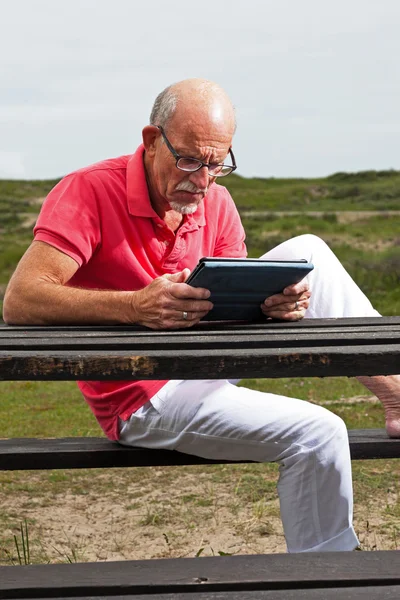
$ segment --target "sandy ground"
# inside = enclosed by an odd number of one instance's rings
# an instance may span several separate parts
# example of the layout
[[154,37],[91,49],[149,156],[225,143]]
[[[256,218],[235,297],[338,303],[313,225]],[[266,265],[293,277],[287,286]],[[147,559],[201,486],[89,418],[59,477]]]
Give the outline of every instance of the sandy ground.
[[[188,469],[183,467],[170,469],[152,468],[149,476],[135,477],[136,469],[98,471],[79,480],[80,491],[76,492],[61,491],[55,494],[47,491],[35,497],[31,492],[0,496],[0,513],[14,515],[0,537],[4,540],[12,540],[18,524],[22,518],[28,521],[32,562],[103,561],[222,554],[280,553],[286,551],[276,492],[268,493],[265,500],[249,501],[234,495],[238,485],[238,471],[234,471],[229,482],[229,466],[225,466],[222,481],[214,484],[215,474],[206,469],[201,472],[198,467]],[[399,505],[398,493],[380,495],[375,492],[366,505],[355,507],[355,526],[364,550],[400,549],[400,519],[387,518],[387,506]],[[16,558],[15,545],[8,543],[8,552],[0,553],[0,563],[10,564],[10,553]],[[73,488],[75,474],[69,471]]]

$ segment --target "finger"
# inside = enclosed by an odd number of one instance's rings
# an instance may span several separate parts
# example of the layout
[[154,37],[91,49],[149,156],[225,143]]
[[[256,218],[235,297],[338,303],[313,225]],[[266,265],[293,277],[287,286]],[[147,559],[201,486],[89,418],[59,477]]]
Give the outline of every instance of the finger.
[[302,294],[282,294],[283,300],[283,302],[296,302],[296,299],[299,303],[300,301],[301,300],[306,300],[307,298],[311,298],[311,294],[310,290],[305,290],[307,291],[300,293]]
[[309,285],[307,281],[308,280],[303,280],[299,282],[286,287],[283,291],[284,296],[293,295],[300,295],[309,290]]
[[177,303],[175,302],[172,308],[175,310],[185,311],[193,313],[194,319],[197,314],[210,312],[214,305],[209,301],[206,300],[202,301],[189,301],[181,302]]
[[209,311],[194,312],[188,311],[180,311],[176,312],[173,318],[178,321],[193,322],[197,322],[207,315]]
[[302,294],[284,295],[283,293],[270,296],[264,301],[265,306],[270,307],[275,306],[286,305],[289,303],[293,303],[308,300],[311,296],[311,292],[308,290],[301,293]]
[[183,317],[183,311],[175,313],[171,316],[160,319],[153,321],[149,321],[141,323],[147,327],[154,330],[158,330],[181,329],[193,327],[195,325],[200,321],[202,317],[206,315],[208,311],[203,313],[198,313],[195,318],[191,313],[185,320]]
[[175,316],[176,320],[190,321],[194,320],[195,316],[196,313],[185,311],[187,310],[182,310],[184,311],[178,311]]
[[279,307],[285,309],[292,310],[292,311],[305,310],[308,308],[310,303],[309,298],[304,298],[302,297],[298,299],[292,299],[294,300]]
[[292,303],[290,304],[283,304],[278,306],[270,307],[268,308],[261,304],[261,309],[264,314],[270,316],[279,314],[282,315],[286,315],[292,313],[297,313],[305,311],[305,308],[299,303]]
[[305,311],[303,310],[283,310],[269,309],[269,310],[264,307],[262,311],[265,316],[275,319],[283,320],[288,321],[297,321],[303,319]]
[[178,282],[178,283],[186,281],[190,273],[190,269],[186,268],[181,271],[176,273],[170,274],[166,274],[162,275],[162,278],[166,279],[173,282]]
[[309,305],[309,298],[304,298],[296,299],[296,297],[293,297],[290,302],[286,301],[282,303],[273,305],[271,306],[267,306],[263,305],[263,312],[268,311],[273,311],[277,312],[277,311],[285,313],[306,310]]
[[162,315],[164,319],[175,318],[182,314],[183,311],[189,312],[193,314],[193,318],[196,318],[200,314],[207,314],[214,307],[213,303],[207,300],[186,300],[171,298],[172,297],[164,299],[163,306]]
[[307,299],[301,299],[297,301],[290,305],[292,311],[300,311],[304,310],[304,311],[308,308],[309,304],[309,299],[305,298]]
[[261,306],[262,313],[266,315],[273,318],[286,319],[291,318],[298,319],[300,314],[300,319],[304,315],[309,304],[308,298],[304,300],[296,300],[292,302],[285,302],[278,305],[274,305],[268,307],[263,304]]
[[198,323],[206,315],[208,311],[202,313],[198,313],[194,314],[186,311],[187,315],[186,317],[185,311],[180,311],[175,314],[172,318],[167,321],[163,322],[163,329],[183,329],[192,327]]
[[171,285],[170,290],[171,294],[176,298],[187,299],[192,299],[205,300],[210,297],[211,293],[208,289],[204,288],[197,288],[186,284],[179,283]]

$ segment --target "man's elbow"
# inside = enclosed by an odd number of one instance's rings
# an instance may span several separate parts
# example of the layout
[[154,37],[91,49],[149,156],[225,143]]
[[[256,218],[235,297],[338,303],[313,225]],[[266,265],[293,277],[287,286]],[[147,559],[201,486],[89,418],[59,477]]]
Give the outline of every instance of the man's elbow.
[[18,325],[25,324],[22,319],[19,311],[15,309],[13,303],[8,300],[4,299],[2,317],[4,322],[8,325]]
[[3,312],[2,316],[4,321],[7,325],[24,325],[35,324],[23,300],[22,295],[17,293],[16,290],[7,289],[5,295],[3,305]]

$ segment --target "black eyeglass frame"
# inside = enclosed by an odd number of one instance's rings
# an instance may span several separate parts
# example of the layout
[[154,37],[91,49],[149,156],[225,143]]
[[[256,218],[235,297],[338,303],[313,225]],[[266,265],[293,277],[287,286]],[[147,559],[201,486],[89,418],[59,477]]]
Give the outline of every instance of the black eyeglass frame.
[[[176,161],[176,167],[180,170],[187,172],[196,172],[202,168],[207,167],[210,177],[224,177],[229,175],[238,168],[237,167],[234,155],[232,149],[229,149],[229,153],[233,163],[232,165],[220,164],[221,163],[209,164],[204,162],[199,159],[187,156],[183,156],[177,153],[169,141],[166,135],[162,126],[156,126],[160,131],[165,142],[168,148],[174,157]],[[183,159],[195,161],[199,163],[198,168],[192,170],[184,169],[178,165],[180,159]],[[210,167],[215,168],[220,167],[228,168],[231,170],[226,173],[222,173],[214,174],[210,173]]]

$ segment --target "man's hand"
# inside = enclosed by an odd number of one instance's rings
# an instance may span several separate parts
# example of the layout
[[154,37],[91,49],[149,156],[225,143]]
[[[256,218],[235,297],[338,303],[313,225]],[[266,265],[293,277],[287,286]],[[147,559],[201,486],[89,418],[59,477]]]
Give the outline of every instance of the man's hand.
[[261,309],[264,315],[271,318],[292,321],[301,320],[304,316],[305,312],[309,305],[309,300],[311,293],[305,280],[285,288],[282,293],[271,296],[265,300],[261,307]]
[[189,328],[196,324],[213,308],[213,304],[208,300],[211,292],[203,288],[195,288],[184,283],[191,272],[188,268],[178,273],[164,275],[153,280],[147,287],[134,293],[132,299],[132,305],[134,312],[134,322],[148,327],[152,329],[168,329]]

